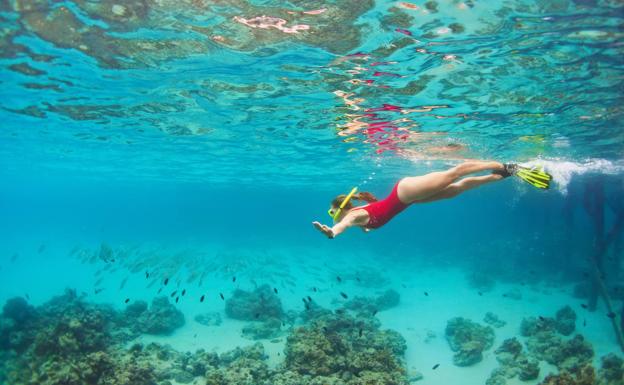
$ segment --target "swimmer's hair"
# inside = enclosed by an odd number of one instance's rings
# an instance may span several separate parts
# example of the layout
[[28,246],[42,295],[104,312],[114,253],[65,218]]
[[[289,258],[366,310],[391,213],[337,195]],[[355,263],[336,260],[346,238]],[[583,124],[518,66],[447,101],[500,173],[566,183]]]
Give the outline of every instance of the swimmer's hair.
[[[360,192],[353,195],[350,201],[345,205],[345,209],[349,209],[353,207],[351,202],[354,200],[359,200],[364,201],[370,203],[378,201],[378,200],[372,193],[368,192]],[[339,207],[342,203],[346,197],[345,193],[335,197],[331,204],[333,208],[334,207]]]

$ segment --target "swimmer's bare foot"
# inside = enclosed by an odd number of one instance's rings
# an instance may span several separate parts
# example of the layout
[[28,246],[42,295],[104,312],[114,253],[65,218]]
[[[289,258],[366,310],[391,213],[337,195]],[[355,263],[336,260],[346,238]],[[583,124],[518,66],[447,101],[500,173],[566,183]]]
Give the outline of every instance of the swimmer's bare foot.
[[324,234],[329,238],[332,239],[334,238],[334,234],[331,228],[328,226],[315,221],[316,222],[312,222],[315,228]]

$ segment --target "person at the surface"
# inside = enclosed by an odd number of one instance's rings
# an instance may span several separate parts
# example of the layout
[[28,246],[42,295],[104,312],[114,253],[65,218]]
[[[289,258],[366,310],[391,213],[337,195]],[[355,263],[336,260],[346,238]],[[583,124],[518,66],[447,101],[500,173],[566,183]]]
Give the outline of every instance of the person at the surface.
[[[333,228],[318,222],[313,222],[314,227],[330,238],[334,238],[349,228],[357,226],[367,231],[381,227],[396,215],[412,204],[430,202],[454,197],[463,192],[493,181],[497,181],[513,174],[510,168],[515,166],[492,161],[467,161],[445,171],[435,172],[420,176],[404,177],[397,182],[390,194],[384,200],[377,200],[370,192],[361,192],[352,196],[351,200],[361,200],[369,203],[362,206],[354,206],[349,200],[340,211],[339,209],[347,195],[340,195],[333,200],[329,212],[332,217],[338,211]],[[493,172],[488,175],[461,178],[467,175],[488,170]]]

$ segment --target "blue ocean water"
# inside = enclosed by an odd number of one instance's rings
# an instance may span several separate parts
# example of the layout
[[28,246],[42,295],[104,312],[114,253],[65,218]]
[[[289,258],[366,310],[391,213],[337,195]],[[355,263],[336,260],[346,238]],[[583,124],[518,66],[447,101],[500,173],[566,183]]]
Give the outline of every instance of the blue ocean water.
[[[0,324],[0,382],[60,384],[318,384],[514,384],[531,368],[540,372],[521,383],[546,385],[548,375],[579,377],[590,364],[601,384],[624,384],[621,340],[624,312],[624,248],[623,7],[618,1],[326,1],[59,1],[11,0],[0,4],[0,299],[4,306]],[[365,233],[355,228],[330,241],[312,227],[311,221],[332,224],[326,213],[332,199],[356,186],[384,198],[400,178],[446,169],[470,158],[543,165],[555,180],[544,192],[514,177],[480,187],[453,199],[412,206],[381,229]],[[174,327],[163,330],[139,326],[157,318],[138,308],[163,295],[170,305],[158,315]],[[492,328],[493,339],[472,323],[462,324],[473,341],[463,341],[457,350],[449,327],[456,316]],[[123,362],[133,353],[142,375],[113,378],[110,372],[131,373]],[[520,342],[523,352],[506,359],[500,345],[511,337]],[[560,326],[569,310],[574,310],[573,333]],[[96,375],[66,374],[68,368],[86,366]],[[250,295],[246,316],[231,310]],[[95,353],[107,354],[107,365],[83,358]],[[105,314],[106,324],[89,324],[95,310]],[[483,320],[488,311],[505,321],[503,326]],[[99,332],[108,343],[81,344],[66,341],[96,340]],[[231,353],[252,345],[263,353]],[[345,362],[379,362],[378,366],[348,366]],[[184,352],[192,352],[192,365],[180,364]],[[389,289],[399,301],[380,302]],[[157,351],[160,364],[147,368]],[[244,379],[231,373],[249,370]]]

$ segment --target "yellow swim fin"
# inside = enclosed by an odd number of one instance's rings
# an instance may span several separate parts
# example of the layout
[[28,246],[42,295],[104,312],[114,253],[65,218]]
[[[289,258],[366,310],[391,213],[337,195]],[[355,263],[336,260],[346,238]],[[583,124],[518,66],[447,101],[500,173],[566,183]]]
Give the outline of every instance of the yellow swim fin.
[[530,168],[522,166],[515,164],[505,164],[505,170],[508,175],[514,175],[527,182],[535,187],[542,189],[547,189],[550,187],[550,183],[552,179],[552,176],[544,171],[543,167],[539,167],[535,166]]

